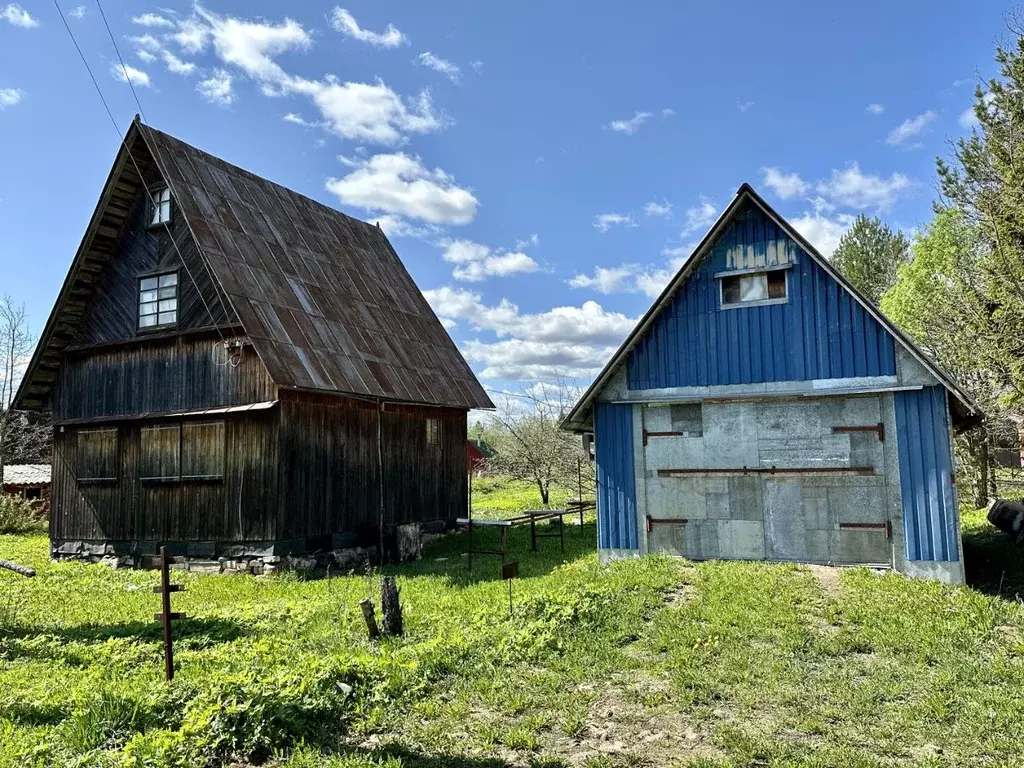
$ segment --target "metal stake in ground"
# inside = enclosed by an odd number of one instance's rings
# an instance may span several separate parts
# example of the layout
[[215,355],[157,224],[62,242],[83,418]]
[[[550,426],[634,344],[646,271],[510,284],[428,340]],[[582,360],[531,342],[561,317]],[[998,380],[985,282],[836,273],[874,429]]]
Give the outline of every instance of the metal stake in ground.
[[510,618],[513,614],[513,601],[512,580],[518,576],[519,568],[518,561],[513,561],[502,565],[501,573],[502,579],[508,581],[509,589],[509,600]]
[[184,591],[184,585],[171,584],[169,578],[169,560],[165,547],[160,547],[161,585],[153,588],[154,593],[159,593],[162,597],[161,613],[155,615],[154,620],[163,622],[163,637],[165,661],[165,677],[168,682],[172,681],[174,672],[173,653],[172,621],[185,618],[185,614],[171,612],[170,593]]

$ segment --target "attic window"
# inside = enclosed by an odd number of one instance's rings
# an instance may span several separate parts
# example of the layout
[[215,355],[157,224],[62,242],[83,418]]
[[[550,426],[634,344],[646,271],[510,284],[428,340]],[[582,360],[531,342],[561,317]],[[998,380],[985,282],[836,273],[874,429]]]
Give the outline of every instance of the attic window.
[[145,329],[177,325],[178,293],[178,276],[176,272],[170,272],[141,278],[139,284],[139,305],[138,328]]
[[151,190],[151,210],[150,227],[159,225],[169,223],[171,218],[171,200],[169,187],[163,186],[159,186]]
[[787,290],[786,271],[782,270],[739,275],[721,277],[721,305],[725,307],[748,304],[770,303],[781,303],[787,299]]

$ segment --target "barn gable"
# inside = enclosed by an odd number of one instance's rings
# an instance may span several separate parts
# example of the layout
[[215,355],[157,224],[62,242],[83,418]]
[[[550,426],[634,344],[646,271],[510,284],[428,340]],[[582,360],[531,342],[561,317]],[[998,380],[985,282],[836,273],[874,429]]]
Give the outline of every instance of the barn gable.
[[[673,389],[708,395],[693,388],[774,385],[803,381],[809,390],[824,382],[861,386],[868,382],[896,384],[897,358],[906,356],[929,384],[940,384],[947,390],[954,421],[963,427],[976,421],[979,412],[968,396],[873,305],[833,269],[829,263],[745,183],[709,232],[564,421],[566,429],[589,431],[593,424],[592,406],[596,399],[646,399]],[[756,274],[767,274],[776,286],[785,285],[785,295],[725,305],[724,283]],[[608,386],[616,391],[605,397]]]

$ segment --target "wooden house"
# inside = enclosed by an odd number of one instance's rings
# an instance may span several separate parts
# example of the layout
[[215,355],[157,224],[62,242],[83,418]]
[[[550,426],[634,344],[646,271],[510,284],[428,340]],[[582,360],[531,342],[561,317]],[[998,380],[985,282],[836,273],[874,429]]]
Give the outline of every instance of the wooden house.
[[442,525],[464,514],[467,502],[466,411],[494,407],[379,227],[359,221],[146,126],[136,118],[125,138],[17,395],[15,408],[51,411],[54,429],[51,541],[54,556],[153,553],[164,543],[176,554],[205,558],[281,555],[377,545],[405,522]]
[[696,559],[724,558],[874,565],[957,583],[964,581],[950,429],[969,429],[982,417],[969,397],[749,186],[745,184],[572,411],[562,426],[593,436],[596,455],[599,546],[603,559],[663,551]]
[[2,484],[0,490],[4,493],[17,496],[30,501],[48,501],[50,496],[51,468],[49,464],[12,464],[3,466]]

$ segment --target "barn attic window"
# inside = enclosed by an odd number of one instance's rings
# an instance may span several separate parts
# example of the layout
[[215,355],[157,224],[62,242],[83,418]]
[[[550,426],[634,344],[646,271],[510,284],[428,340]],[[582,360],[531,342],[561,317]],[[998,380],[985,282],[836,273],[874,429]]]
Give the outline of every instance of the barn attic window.
[[721,277],[721,303],[723,307],[737,306],[747,304],[785,301],[787,297],[787,283],[785,270],[772,271],[748,274],[725,276]]
[[141,278],[139,282],[139,301],[138,328],[143,329],[171,326],[177,324],[178,294],[178,272],[169,272]]
[[171,218],[171,199],[169,187],[164,186],[160,186],[151,190],[152,199],[150,204],[151,214],[149,226],[151,227],[169,223]]

